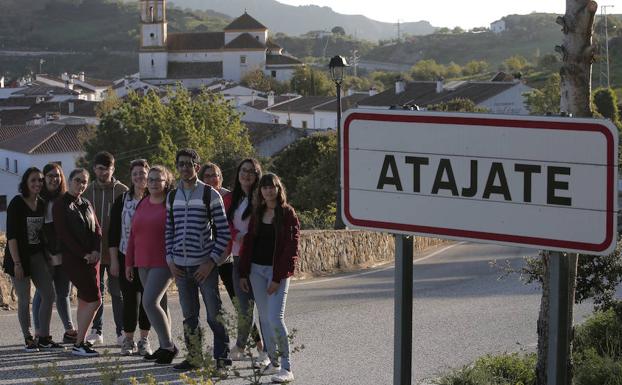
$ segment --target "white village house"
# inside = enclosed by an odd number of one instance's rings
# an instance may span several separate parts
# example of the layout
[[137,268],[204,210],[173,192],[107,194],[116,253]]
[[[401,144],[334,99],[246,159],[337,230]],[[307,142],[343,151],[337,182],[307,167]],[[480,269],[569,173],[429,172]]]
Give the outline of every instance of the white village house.
[[68,118],[41,125],[0,126],[0,231],[4,232],[6,228],[6,209],[11,199],[18,194],[18,185],[25,170],[30,167],[34,166],[42,169],[44,165],[50,162],[60,163],[66,176],[75,167],[77,161],[83,154],[83,147],[80,139],[81,133],[88,130],[82,119]]
[[239,82],[246,73],[260,69],[267,75],[280,81],[290,80],[295,69],[304,65],[298,59],[284,54],[282,48],[268,39],[268,28],[246,13],[234,20],[221,32],[168,33],[166,14],[166,0],[140,0],[141,23],[140,28],[139,71],[141,80],[153,84],[170,84],[181,83],[188,88],[194,88],[211,83],[215,78]]

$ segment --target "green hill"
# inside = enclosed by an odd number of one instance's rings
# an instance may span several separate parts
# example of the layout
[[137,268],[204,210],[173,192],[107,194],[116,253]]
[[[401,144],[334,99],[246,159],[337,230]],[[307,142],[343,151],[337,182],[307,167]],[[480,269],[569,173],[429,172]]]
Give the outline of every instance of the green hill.
[[[0,49],[6,51],[59,51],[77,54],[30,56],[0,55],[0,74],[13,78],[30,71],[37,72],[40,58],[45,60],[43,70],[50,73],[86,71],[90,76],[110,79],[138,71],[139,19],[138,2],[127,3],[111,0],[1,0],[0,5]],[[222,30],[232,19],[228,16],[210,11],[190,11],[168,6],[167,17],[169,21],[169,32],[190,31]]]

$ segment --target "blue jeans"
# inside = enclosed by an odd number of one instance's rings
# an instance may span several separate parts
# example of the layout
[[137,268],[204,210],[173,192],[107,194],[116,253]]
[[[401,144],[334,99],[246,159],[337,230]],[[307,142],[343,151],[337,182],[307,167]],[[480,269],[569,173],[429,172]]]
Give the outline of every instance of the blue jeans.
[[[110,273],[110,265],[100,265],[100,290],[103,299],[105,291],[104,271],[107,271],[108,281],[108,291],[111,296],[112,308],[116,332],[117,337],[121,335],[123,330],[123,305],[120,287],[119,277],[113,277]],[[104,303],[103,301],[97,312],[94,319],[92,328],[97,330],[101,334],[103,327],[103,317]]]
[[207,322],[214,335],[213,359],[228,358],[229,354],[229,338],[224,325],[217,319],[221,312],[222,304],[218,287],[218,271],[215,267],[209,275],[202,283],[198,283],[193,276],[200,266],[178,266],[184,273],[184,277],[180,278],[175,278],[184,320],[184,333],[187,347],[190,355],[192,350],[189,339],[189,334],[197,334],[200,339],[199,320],[200,307],[199,298],[199,290],[200,292],[206,309],[207,317]]
[[284,322],[284,315],[288,290],[290,279],[282,279],[279,287],[277,291],[271,295],[267,295],[267,289],[272,281],[273,267],[269,266],[260,265],[253,263],[249,277],[257,305],[262,332],[268,353],[273,363],[278,362],[279,357],[281,360],[281,365],[285,370],[290,370],[290,364],[289,357],[290,351],[287,328]]
[[[61,266],[53,266],[51,269],[52,276],[55,292],[56,309],[66,331],[73,329],[72,317],[70,305],[70,300],[71,282]],[[40,330],[39,317],[39,310],[41,303],[41,297],[39,292],[37,289],[32,301],[32,314],[35,331]]]

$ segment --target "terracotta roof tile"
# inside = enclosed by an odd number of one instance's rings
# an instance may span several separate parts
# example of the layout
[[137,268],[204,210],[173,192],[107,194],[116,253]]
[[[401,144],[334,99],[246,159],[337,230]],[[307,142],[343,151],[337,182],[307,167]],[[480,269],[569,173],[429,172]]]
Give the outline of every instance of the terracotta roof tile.
[[264,49],[267,47],[258,40],[248,33],[243,33],[234,39],[225,46],[226,49]]
[[245,12],[244,14],[232,21],[229,25],[224,28],[225,31],[232,30],[267,30],[268,28],[255,19]]
[[269,54],[271,55],[266,55],[266,66],[275,65],[299,65],[303,64],[301,61],[293,57],[284,55],[279,55]]
[[327,103],[331,102],[335,97],[327,96],[303,96],[303,97],[296,99],[292,101],[283,103],[279,105],[269,108],[268,111],[280,112],[303,113],[313,113],[313,109]]
[[224,48],[224,32],[203,32],[201,33],[181,33],[169,34],[167,40],[167,47],[168,51],[191,51],[214,50],[218,50]]
[[49,124],[36,126],[25,126],[32,127],[27,133],[27,135],[18,135],[0,142],[0,148],[12,151],[30,154],[40,154],[53,153],[74,152],[83,151],[82,137],[89,128],[83,124],[66,124],[61,121],[57,121]]
[[215,78],[221,78],[223,75],[223,62],[168,62],[168,73],[167,77],[170,79]]

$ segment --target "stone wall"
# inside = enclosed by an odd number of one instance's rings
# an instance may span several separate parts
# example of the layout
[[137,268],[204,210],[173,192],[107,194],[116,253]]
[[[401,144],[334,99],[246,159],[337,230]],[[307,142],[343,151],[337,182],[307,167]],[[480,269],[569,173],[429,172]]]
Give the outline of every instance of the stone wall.
[[[394,257],[394,237],[388,234],[355,230],[344,230],[340,231],[326,230],[307,230],[301,232],[300,247],[300,258],[295,276],[300,278],[331,273],[336,271],[345,270],[374,265],[378,263],[392,261]],[[11,278],[0,269],[0,308],[14,308],[16,298],[13,296]],[[439,239],[422,237],[416,237],[414,244],[415,253],[426,249],[447,242]],[[0,234],[0,263],[3,259],[4,246],[6,242],[4,235]]]

